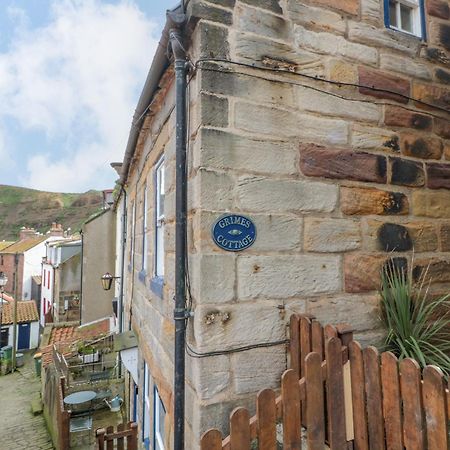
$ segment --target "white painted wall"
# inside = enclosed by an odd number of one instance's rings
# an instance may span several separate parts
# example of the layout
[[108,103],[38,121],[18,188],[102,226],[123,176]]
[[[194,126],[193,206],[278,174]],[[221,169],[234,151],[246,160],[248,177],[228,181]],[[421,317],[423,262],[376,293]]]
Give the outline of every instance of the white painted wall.
[[46,254],[46,250],[45,241],[24,252],[24,259],[23,282],[23,300],[31,300],[31,294],[32,276],[41,274],[41,269],[42,259]]
[[[34,349],[38,347],[39,341],[39,323],[40,322],[36,321],[35,322],[31,322],[30,337],[30,349]],[[11,325],[2,327],[3,329],[7,328],[9,329],[8,340],[8,344],[9,346],[13,346],[13,326],[11,323]],[[18,340],[18,333],[17,335],[17,342]],[[16,350],[18,350],[17,347],[16,345]],[[17,333],[19,332],[17,329]]]
[[[42,263],[42,274],[41,297],[40,318],[40,322],[43,327],[44,325],[44,311],[52,307],[53,303],[53,286],[54,270],[52,264]],[[48,273],[50,273],[50,283],[48,286]],[[48,306],[45,309],[45,302]]]

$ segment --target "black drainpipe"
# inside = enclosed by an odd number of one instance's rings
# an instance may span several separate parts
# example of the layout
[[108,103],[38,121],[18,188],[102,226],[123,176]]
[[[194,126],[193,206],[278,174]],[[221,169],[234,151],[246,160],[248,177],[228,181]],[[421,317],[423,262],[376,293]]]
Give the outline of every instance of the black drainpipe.
[[187,204],[187,181],[186,158],[186,106],[187,66],[186,55],[182,42],[182,34],[179,29],[170,29],[170,42],[175,61],[176,91],[176,231],[175,254],[175,307],[174,311],[175,329],[174,384],[174,450],[184,450],[185,392],[185,351],[186,307],[186,277],[185,268],[186,256]]

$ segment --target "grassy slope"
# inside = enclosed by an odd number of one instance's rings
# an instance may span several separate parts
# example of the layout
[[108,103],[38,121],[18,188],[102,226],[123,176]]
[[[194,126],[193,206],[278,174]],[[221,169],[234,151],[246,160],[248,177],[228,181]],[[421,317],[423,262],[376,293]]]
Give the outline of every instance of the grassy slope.
[[17,240],[19,230],[22,226],[33,227],[43,233],[47,232],[52,222],[61,223],[66,230],[69,226],[74,231],[79,230],[83,222],[102,207],[102,193],[97,191],[90,191],[81,194],[44,192],[25,188],[0,185],[0,240]]

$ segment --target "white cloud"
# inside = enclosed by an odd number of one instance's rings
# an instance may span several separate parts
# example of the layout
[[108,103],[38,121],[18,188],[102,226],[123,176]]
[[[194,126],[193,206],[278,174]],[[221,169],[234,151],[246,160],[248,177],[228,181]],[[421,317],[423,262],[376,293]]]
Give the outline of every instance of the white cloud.
[[136,102],[157,45],[155,33],[156,24],[148,20],[131,1],[122,1],[117,4],[107,4],[97,0],[54,0],[52,8],[52,19],[45,27],[32,29],[25,25],[28,21],[17,11],[13,12],[20,17],[20,30],[8,52],[0,55],[0,117],[13,117],[24,131],[37,130],[44,131],[52,144],[59,143],[59,153],[39,153],[26,162],[27,171],[22,177],[22,182],[29,187],[58,191],[78,191],[90,188],[106,188],[111,181],[111,169],[107,166],[110,161],[122,159]]

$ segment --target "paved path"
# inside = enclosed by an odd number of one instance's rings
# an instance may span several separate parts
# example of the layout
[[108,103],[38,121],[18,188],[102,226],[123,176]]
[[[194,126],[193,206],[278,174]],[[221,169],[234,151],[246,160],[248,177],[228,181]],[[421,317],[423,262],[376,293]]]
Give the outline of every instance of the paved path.
[[54,448],[49,435],[46,429],[44,419],[42,415],[33,416],[31,409],[31,400],[36,397],[40,390],[40,380],[34,374],[33,360],[29,356],[26,360],[26,365],[17,372],[0,377],[0,450],[51,450]]

